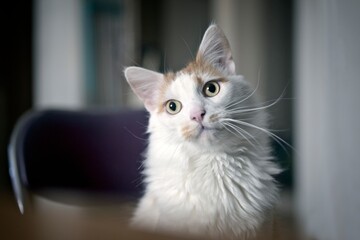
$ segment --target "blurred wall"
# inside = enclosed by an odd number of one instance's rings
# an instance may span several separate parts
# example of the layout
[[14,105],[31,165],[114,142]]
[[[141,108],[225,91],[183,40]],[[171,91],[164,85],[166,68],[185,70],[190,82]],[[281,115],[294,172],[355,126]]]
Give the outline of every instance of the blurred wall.
[[162,41],[165,55],[164,59],[165,63],[164,69],[176,71],[182,69],[188,63],[194,60],[203,35],[210,23],[210,13],[209,11],[210,5],[208,0],[184,0],[180,1],[174,0],[163,1],[163,17],[162,21],[163,33]]
[[85,104],[84,92],[83,65],[83,37],[82,14],[82,0],[36,0],[34,4],[34,84],[34,107],[38,108],[61,107],[79,108]]
[[358,25],[360,21],[360,2],[333,0],[306,1],[298,0],[296,6],[295,62],[296,84],[296,147],[297,151],[296,168],[298,214],[302,224],[307,233],[319,240],[359,239],[360,233],[360,194],[359,190],[360,182],[360,125],[360,66],[360,29]]
[[75,108],[100,107],[110,107],[119,108],[124,107],[129,90],[123,76],[123,67],[137,60],[137,54],[134,49],[138,47],[137,31],[139,27],[137,21],[139,0],[65,0],[61,1],[53,0],[36,0],[34,4],[34,104],[35,108]]

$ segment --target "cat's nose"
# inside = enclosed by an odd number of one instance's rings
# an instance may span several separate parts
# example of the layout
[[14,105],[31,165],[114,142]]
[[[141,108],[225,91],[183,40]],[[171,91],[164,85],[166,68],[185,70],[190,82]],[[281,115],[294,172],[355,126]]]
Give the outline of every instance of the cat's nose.
[[193,120],[200,123],[201,122],[202,122],[204,117],[206,113],[207,112],[203,109],[197,109],[193,110],[190,114],[191,121],[192,120]]

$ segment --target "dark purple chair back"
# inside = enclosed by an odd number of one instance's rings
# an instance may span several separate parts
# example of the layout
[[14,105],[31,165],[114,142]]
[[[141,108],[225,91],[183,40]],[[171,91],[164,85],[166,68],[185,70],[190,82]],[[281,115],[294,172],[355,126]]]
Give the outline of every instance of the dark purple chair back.
[[25,115],[18,123],[13,133],[9,149],[10,173],[12,178],[13,186],[18,202],[22,200],[21,188],[25,186],[29,190],[37,192],[50,189],[70,190],[132,196],[139,196],[142,191],[140,171],[143,153],[147,142],[146,129],[148,119],[145,111],[132,111],[110,112],[46,110],[47,111],[32,112]]

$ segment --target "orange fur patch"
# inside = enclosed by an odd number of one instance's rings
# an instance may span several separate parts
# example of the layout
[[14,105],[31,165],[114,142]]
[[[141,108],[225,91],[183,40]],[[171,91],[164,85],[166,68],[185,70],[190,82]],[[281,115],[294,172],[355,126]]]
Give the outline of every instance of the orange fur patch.
[[209,119],[210,122],[214,122],[218,120],[219,118],[218,114],[214,114],[210,116]]
[[193,133],[193,129],[192,129],[188,126],[184,126],[183,128],[182,126],[181,132],[184,138],[188,140],[189,139],[191,138],[193,134],[191,133]]
[[170,85],[172,81],[174,81],[176,77],[176,74],[172,72],[169,72],[164,74],[164,80],[162,84],[160,85],[158,101],[158,113],[161,113],[165,111],[165,106],[163,102],[163,101],[166,91]]
[[177,75],[173,72],[168,72],[164,74],[164,78],[165,82],[170,82],[175,80],[176,76]]
[[197,57],[196,61],[194,61],[190,63],[182,70],[180,71],[186,74],[195,74],[195,79],[194,79],[199,86],[200,84],[200,86],[204,84],[204,80],[199,76],[205,75],[208,75],[216,77],[216,80],[219,81],[224,82],[228,82],[228,81],[222,73],[211,65],[204,61],[203,61],[201,57]]
[[188,64],[182,71],[182,72],[190,74],[194,74],[197,76],[199,76],[203,74],[207,74],[220,77],[223,77],[223,74],[211,65],[201,60],[197,60]]
[[195,79],[197,84],[200,86],[203,84],[203,79],[198,76],[196,76]]

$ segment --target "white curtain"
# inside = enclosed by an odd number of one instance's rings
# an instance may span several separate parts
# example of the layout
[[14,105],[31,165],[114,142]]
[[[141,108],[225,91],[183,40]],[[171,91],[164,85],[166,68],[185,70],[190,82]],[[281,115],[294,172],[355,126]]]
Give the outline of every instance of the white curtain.
[[305,231],[316,239],[324,240],[359,239],[360,235],[360,106],[360,1],[324,0],[297,0],[295,6],[295,76],[296,112],[295,117],[297,157],[296,162],[296,194],[298,214]]
[[83,57],[83,47],[82,8],[80,0],[36,0],[34,3],[34,108],[64,107],[67,108],[79,108],[84,106],[85,102],[84,94]]

